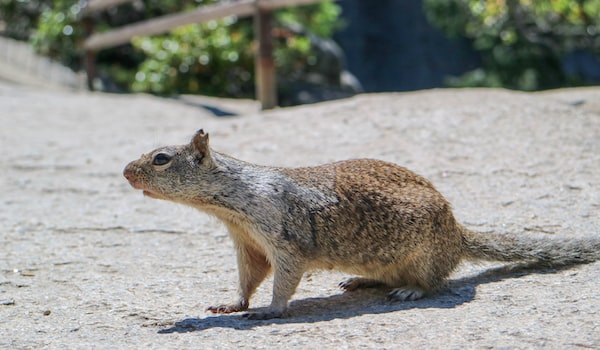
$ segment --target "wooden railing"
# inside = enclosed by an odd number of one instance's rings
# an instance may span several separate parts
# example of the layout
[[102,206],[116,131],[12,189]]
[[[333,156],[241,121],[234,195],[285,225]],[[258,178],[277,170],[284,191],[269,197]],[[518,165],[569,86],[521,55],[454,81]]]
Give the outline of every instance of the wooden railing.
[[318,2],[323,0],[242,0],[223,2],[199,7],[192,11],[172,14],[128,25],[103,33],[94,33],[94,24],[90,14],[99,11],[134,0],[88,0],[83,12],[83,23],[88,35],[83,45],[85,50],[85,64],[88,77],[88,87],[93,90],[93,81],[96,75],[96,69],[95,60],[97,51],[127,43],[136,36],[148,36],[164,33],[176,27],[194,23],[201,23],[229,16],[247,17],[254,16],[254,27],[255,37],[258,42],[258,49],[255,57],[256,95],[264,110],[277,107],[276,82],[272,41],[272,11],[279,8],[309,4]]

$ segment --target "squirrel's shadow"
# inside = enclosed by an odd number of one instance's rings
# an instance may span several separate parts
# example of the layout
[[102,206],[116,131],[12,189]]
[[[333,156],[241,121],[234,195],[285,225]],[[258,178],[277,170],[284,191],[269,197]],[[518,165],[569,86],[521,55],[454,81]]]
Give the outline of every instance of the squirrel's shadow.
[[[309,298],[292,301],[289,306],[286,318],[256,321],[246,319],[239,314],[214,316],[203,318],[187,318],[177,322],[171,327],[159,330],[158,333],[182,333],[206,330],[212,328],[231,328],[241,330],[246,330],[271,324],[310,323],[349,318],[366,314],[378,314],[418,308],[453,308],[473,300],[476,293],[476,287],[481,284],[496,282],[509,278],[515,278],[535,273],[539,274],[552,273],[565,268],[548,268],[542,269],[531,264],[514,264],[486,270],[479,274],[449,281],[448,286],[432,296],[420,300],[409,302],[388,302],[385,297],[389,289],[376,288],[338,294],[326,297]],[[249,312],[261,311],[266,308],[254,308]]]

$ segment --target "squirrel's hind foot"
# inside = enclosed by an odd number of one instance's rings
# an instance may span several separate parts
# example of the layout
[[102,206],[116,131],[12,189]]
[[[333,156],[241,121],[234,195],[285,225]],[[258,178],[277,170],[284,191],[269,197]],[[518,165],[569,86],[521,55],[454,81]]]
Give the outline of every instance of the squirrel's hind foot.
[[250,320],[265,320],[284,317],[284,312],[280,311],[268,311],[264,312],[258,312],[246,313],[241,316],[244,318]]
[[423,289],[413,286],[404,286],[406,287],[401,287],[393,289],[387,296],[387,301],[412,301],[420,299],[424,297],[426,293]]
[[348,292],[354,291],[358,289],[373,288],[381,287],[386,284],[377,280],[361,277],[353,277],[340,282],[338,286],[345,291]]

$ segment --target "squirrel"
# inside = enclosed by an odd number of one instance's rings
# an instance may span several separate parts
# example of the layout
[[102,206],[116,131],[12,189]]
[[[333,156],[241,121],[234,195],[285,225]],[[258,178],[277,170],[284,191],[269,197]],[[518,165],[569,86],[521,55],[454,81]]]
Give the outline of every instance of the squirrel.
[[230,313],[248,310],[250,298],[264,279],[273,271],[274,276],[272,302],[266,311],[244,314],[251,319],[266,319],[284,317],[288,302],[305,272],[312,269],[334,269],[360,276],[341,282],[339,286],[346,291],[385,285],[391,289],[388,300],[412,301],[439,290],[446,279],[462,260],[484,260],[508,262],[522,261],[545,267],[555,267],[594,262],[600,258],[600,239],[539,239],[500,234],[471,232],[455,220],[450,205],[428,180],[397,164],[371,159],[346,160],[313,167],[290,168],[261,166],[245,162],[209,148],[209,134],[200,129],[186,145],[159,148],[128,164],[123,173],[132,187],[143,191],[144,196],[186,204],[216,217],[225,224],[235,244],[239,277],[239,298],[234,303],[208,307],[212,313]]

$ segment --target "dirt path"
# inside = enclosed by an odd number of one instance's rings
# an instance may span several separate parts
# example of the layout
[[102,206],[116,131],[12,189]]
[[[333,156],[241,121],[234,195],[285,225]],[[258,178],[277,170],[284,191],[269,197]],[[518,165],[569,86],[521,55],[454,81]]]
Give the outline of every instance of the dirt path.
[[[274,165],[308,165],[354,157],[372,157],[397,162],[429,178],[454,205],[456,217],[471,229],[548,236],[600,236],[600,88],[568,90],[531,94],[494,90],[436,90],[402,94],[363,95],[347,100],[259,113],[254,102],[191,98],[176,100],[139,95],[110,95],[37,90],[0,83],[0,165],[2,170],[0,212],[0,348],[97,349],[268,348],[374,348],[382,349],[545,348],[600,348],[600,263],[544,273],[520,273],[497,269],[498,264],[464,265],[453,277],[447,289],[432,298],[414,302],[390,304],[384,301],[385,290],[342,294],[335,285],[346,275],[320,271],[306,275],[292,301],[289,319],[256,322],[240,319],[238,315],[214,316],[203,312],[207,306],[234,298],[237,273],[232,244],[219,222],[185,207],[144,198],[120,176],[125,163],[159,145],[187,142],[195,130],[201,127],[210,132],[213,148],[252,162]],[[270,281],[265,282],[252,302],[254,308],[269,305]]]

